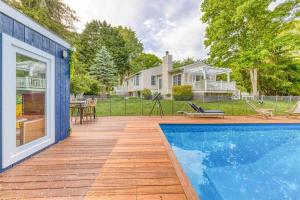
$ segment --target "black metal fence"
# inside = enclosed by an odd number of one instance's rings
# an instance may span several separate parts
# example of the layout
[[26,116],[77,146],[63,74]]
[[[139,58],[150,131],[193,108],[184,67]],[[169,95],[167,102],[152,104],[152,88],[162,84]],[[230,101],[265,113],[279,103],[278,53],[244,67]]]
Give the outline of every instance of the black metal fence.
[[[97,98],[97,116],[145,116],[150,115],[150,112],[153,107],[154,103],[151,99],[147,99],[139,97],[108,96],[85,96],[85,98]],[[211,97],[208,97],[191,100],[192,102],[206,110],[220,110],[224,111],[226,115],[251,115],[256,114],[254,110],[248,106],[245,100],[233,100],[227,97],[221,96],[215,96]],[[296,96],[263,96],[260,101],[252,100],[252,103],[258,108],[266,108],[273,109],[275,115],[283,115],[290,111],[294,106],[296,102],[300,100],[300,97]],[[175,115],[180,115],[182,111],[193,111],[187,103],[187,101],[177,101],[173,99],[161,99],[161,105],[164,115],[172,116]],[[157,105],[151,115],[160,115]]]

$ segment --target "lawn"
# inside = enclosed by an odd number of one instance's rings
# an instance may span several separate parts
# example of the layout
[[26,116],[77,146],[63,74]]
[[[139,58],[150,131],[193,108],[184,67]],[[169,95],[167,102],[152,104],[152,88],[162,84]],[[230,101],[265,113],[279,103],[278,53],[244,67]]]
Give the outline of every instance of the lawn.
[[[109,99],[104,99],[98,100],[97,107],[97,116],[128,116],[149,115],[150,112],[153,105],[153,101],[132,97],[127,98],[121,97],[113,97]],[[225,115],[234,115],[238,116],[243,115],[252,115],[256,113],[243,101],[232,101],[234,100],[227,101],[209,102],[203,103],[202,100],[192,100],[195,104],[204,108],[205,109],[216,109],[225,111]],[[287,110],[292,109],[296,102],[280,101],[265,101],[262,105],[255,102],[253,102],[257,107],[262,108],[270,108],[274,109],[274,115],[284,115]],[[185,101],[161,100],[162,107],[165,115],[179,115],[177,111],[191,111],[191,110]],[[154,114],[155,115],[159,115],[156,108]]]

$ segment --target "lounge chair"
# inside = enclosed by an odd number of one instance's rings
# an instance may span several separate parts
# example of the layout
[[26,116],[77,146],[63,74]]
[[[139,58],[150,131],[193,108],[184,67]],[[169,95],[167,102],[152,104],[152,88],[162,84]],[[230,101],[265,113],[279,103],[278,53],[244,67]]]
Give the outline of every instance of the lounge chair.
[[205,110],[202,108],[197,106],[191,102],[188,102],[188,105],[196,112],[180,112],[182,113],[186,115],[186,116],[193,117],[222,117],[224,118],[225,113],[223,111],[217,110]]
[[289,111],[287,111],[288,115],[288,117],[296,117],[300,116],[300,101],[298,101],[294,107]]
[[269,108],[265,109],[257,108],[256,106],[249,101],[247,100],[246,102],[249,107],[259,115],[263,117],[268,118],[273,116],[273,113],[274,109],[267,109]]

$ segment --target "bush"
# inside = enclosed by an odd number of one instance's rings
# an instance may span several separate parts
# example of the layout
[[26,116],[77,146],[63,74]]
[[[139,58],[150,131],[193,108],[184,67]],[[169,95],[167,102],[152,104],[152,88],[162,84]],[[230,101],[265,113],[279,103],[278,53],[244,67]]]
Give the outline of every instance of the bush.
[[181,85],[177,86],[173,86],[172,91],[173,97],[175,100],[182,101],[192,100],[193,98],[192,86],[190,85]]
[[145,100],[146,99],[148,100],[151,99],[152,95],[152,93],[150,89],[143,89],[141,92],[141,93]]

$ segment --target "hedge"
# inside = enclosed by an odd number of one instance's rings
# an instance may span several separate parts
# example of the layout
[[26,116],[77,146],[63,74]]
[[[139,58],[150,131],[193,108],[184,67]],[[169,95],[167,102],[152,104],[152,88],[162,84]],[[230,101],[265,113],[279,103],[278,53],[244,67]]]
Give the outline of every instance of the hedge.
[[174,99],[179,101],[183,101],[192,100],[193,98],[192,86],[190,85],[180,85],[178,86],[173,86],[172,90],[172,94]]

